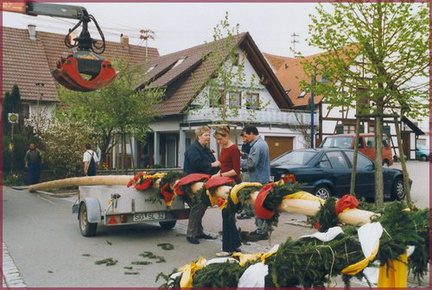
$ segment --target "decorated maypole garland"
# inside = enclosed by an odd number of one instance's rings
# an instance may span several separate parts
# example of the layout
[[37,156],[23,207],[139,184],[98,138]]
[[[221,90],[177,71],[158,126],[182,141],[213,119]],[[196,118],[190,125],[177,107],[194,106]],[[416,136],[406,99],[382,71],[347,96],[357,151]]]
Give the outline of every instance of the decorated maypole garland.
[[244,254],[235,252],[232,257],[206,261],[203,257],[179,268],[169,275],[161,273],[158,277],[165,277],[166,283],[161,287],[323,287],[333,277],[341,275],[347,286],[352,277],[367,278],[363,271],[367,267],[379,267],[378,287],[406,287],[408,270],[412,272],[415,278],[421,281],[428,269],[429,257],[429,209],[420,210],[408,207],[402,202],[392,202],[380,212],[374,212],[362,209],[360,204],[354,196],[347,195],[338,200],[334,198],[323,200],[306,192],[298,190],[299,185],[287,179],[263,185],[258,183],[244,183],[236,184],[232,179],[225,177],[213,177],[203,174],[193,174],[187,175],[177,172],[149,174],[142,172],[125,181],[126,176],[119,176],[82,177],[49,182],[33,186],[30,190],[38,190],[42,188],[78,185],[114,184],[125,185],[143,191],[149,188],[159,188],[160,197],[169,207],[175,197],[187,203],[194,199],[211,206],[217,206],[239,212],[244,204],[253,204],[257,217],[268,220],[271,227],[277,226],[278,217],[280,212],[300,213],[311,217],[312,223],[319,232],[313,235],[301,237],[295,241],[290,238],[267,253]]

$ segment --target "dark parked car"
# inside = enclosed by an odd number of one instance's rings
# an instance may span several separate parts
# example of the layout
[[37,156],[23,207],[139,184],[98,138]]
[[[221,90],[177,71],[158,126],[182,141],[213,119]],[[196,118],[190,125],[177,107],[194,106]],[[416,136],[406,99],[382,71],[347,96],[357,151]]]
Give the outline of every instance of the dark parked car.
[[[350,192],[350,186],[352,166],[354,151],[350,149],[330,148],[325,148],[321,149],[311,149],[295,150],[284,154],[271,161],[271,174],[276,182],[284,175],[292,174],[296,181],[301,184],[301,189],[314,194],[324,199],[330,196],[340,197]],[[359,152],[357,164],[356,186],[355,193],[358,198],[374,199],[375,193],[374,185],[375,181],[374,175],[375,167],[374,163],[367,157]],[[403,185],[403,175],[401,170],[392,168],[383,168],[384,182],[384,198],[393,200],[395,199],[400,200],[405,197],[405,193]]]

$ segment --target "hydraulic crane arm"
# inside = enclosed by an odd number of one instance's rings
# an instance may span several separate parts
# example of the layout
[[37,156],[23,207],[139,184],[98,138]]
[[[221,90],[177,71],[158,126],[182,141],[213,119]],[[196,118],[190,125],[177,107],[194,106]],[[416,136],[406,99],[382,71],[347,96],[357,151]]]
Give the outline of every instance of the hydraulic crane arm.
[[[63,86],[71,90],[87,92],[96,90],[109,85],[115,80],[116,74],[109,61],[102,58],[98,53],[103,53],[105,49],[105,38],[94,17],[88,14],[87,10],[83,7],[66,5],[31,2],[3,2],[3,11],[19,13],[35,16],[39,15],[64,18],[75,19],[80,20],[68,33],[65,38],[65,45],[70,48],[76,48],[73,54],[65,58],[60,58],[57,62],[57,69],[52,71],[53,77]],[[96,45],[96,40],[92,39],[88,30],[88,23],[92,21],[94,22],[102,39],[102,45]],[[69,35],[82,24],[82,30],[79,36],[72,40],[76,43],[72,43]],[[83,78],[81,74],[87,75],[91,78]]]

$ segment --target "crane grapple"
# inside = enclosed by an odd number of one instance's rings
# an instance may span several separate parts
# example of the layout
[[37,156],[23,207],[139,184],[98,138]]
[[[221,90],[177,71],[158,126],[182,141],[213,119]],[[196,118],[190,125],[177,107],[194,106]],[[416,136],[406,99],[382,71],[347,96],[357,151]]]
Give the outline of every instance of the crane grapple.
[[[73,49],[74,53],[65,58],[61,57],[57,62],[57,68],[51,72],[57,82],[68,89],[83,92],[88,92],[98,90],[111,84],[116,79],[116,72],[109,61],[99,56],[105,51],[105,41],[104,36],[98,24],[93,16],[88,14],[85,8],[80,6],[75,6],[33,2],[3,2],[3,11],[19,13],[36,16],[40,15],[76,19],[80,20],[69,32],[65,38],[65,45],[69,48]],[[88,23],[92,21],[94,22],[102,39],[102,44],[98,45],[96,40],[92,39],[88,30]],[[74,30],[81,26],[82,24],[82,30],[79,36],[72,41],[70,36]]]

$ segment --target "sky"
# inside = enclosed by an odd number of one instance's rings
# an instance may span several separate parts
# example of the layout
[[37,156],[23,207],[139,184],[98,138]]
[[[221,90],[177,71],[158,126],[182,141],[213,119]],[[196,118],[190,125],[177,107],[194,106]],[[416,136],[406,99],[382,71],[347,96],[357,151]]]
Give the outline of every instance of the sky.
[[[155,40],[148,39],[148,47],[157,47],[161,56],[170,53],[212,41],[214,27],[224,19],[226,11],[228,13],[231,26],[239,24],[240,32],[249,32],[261,51],[270,54],[292,57],[294,53],[289,49],[295,44],[295,50],[305,55],[309,55],[321,52],[316,48],[307,46],[309,15],[315,13],[316,3],[207,3],[203,2],[187,3],[74,3],[68,2],[62,4],[83,6],[95,17],[107,40],[114,41],[119,41],[121,33],[128,36],[131,44],[146,46],[145,42],[139,39],[141,29],[153,29]],[[70,19],[41,16],[36,17],[15,13],[3,12],[2,20],[5,27],[27,28],[27,24],[35,24],[37,30],[57,33],[66,35],[69,28],[73,27],[77,21]],[[93,38],[99,39],[95,26],[90,22],[90,32]],[[299,35],[293,38],[292,34]]]

